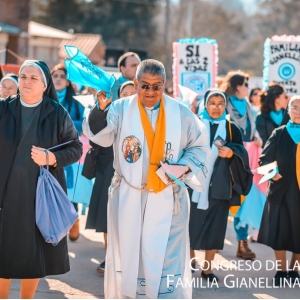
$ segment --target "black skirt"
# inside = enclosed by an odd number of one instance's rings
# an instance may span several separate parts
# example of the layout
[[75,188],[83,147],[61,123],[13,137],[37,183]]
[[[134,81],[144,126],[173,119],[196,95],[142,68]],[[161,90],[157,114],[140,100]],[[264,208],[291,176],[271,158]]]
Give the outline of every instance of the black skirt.
[[107,211],[108,195],[108,191],[113,175],[114,175],[113,160],[112,160],[103,168],[98,168],[96,175],[90,203],[86,226],[86,229],[94,229],[98,232],[102,232],[107,233]]
[[209,206],[207,210],[197,209],[197,203],[191,202],[190,217],[189,229],[190,235],[190,245],[191,249],[196,250],[210,250],[217,249],[221,250],[224,246],[224,241],[226,232],[228,215],[229,209],[229,201],[223,200],[209,200]]
[[281,203],[276,204],[269,201],[266,202],[262,219],[258,238],[258,242],[266,245],[275,250],[283,250],[290,251],[294,253],[300,253],[300,197],[299,188],[296,180],[293,180],[290,185]]

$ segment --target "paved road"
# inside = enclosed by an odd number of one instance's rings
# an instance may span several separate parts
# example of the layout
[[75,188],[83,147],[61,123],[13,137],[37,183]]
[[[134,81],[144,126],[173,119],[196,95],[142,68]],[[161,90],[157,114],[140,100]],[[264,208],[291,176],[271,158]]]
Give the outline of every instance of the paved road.
[[[47,277],[46,279],[42,279],[37,290],[36,298],[43,299],[85,299],[104,298],[103,284],[104,280],[103,275],[96,272],[96,267],[105,257],[102,234],[96,233],[92,230],[84,230],[85,220],[85,216],[81,216],[81,235],[78,241],[69,243],[69,251],[71,266],[71,271],[64,275]],[[220,279],[218,286],[214,285],[208,286],[206,281],[196,281],[200,276],[200,271],[194,272],[193,277],[198,287],[196,285],[193,292],[193,298],[200,299],[209,298],[215,298],[232,299],[236,298],[247,299],[252,298],[256,299],[275,298],[291,298],[295,299],[300,298],[300,287],[290,288],[259,288],[249,287],[248,278],[252,278],[253,281],[258,280],[254,278],[261,278],[261,286],[271,285],[271,278],[276,274],[274,270],[266,271],[266,261],[274,261],[272,249],[256,243],[251,243],[250,246],[256,253],[259,261],[252,262],[246,266],[244,259],[240,262],[243,269],[250,268],[251,270],[238,271],[233,269],[228,271],[216,270],[215,273]],[[217,255],[215,260],[216,264],[221,264],[225,268],[230,266],[234,267],[234,263],[239,263],[235,256],[237,245],[232,223],[229,223],[226,238],[224,250],[220,251]],[[19,298],[19,280],[14,280],[11,289],[10,298]],[[202,251],[197,251],[197,257],[199,257],[199,262],[204,259]],[[253,269],[259,269],[261,263],[262,267],[261,270],[254,271]],[[234,285],[234,288],[225,287],[225,283],[227,286]],[[246,280],[247,287],[243,281]],[[231,283],[233,278],[234,284]]]

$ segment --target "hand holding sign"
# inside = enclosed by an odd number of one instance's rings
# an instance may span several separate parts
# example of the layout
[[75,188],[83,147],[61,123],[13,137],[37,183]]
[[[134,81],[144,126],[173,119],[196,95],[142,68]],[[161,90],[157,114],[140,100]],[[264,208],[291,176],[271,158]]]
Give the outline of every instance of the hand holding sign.
[[275,181],[276,181],[283,177],[279,174],[278,166],[276,161],[274,161],[274,162],[260,167],[251,171],[262,175],[264,175],[259,182],[259,184],[260,184],[268,180],[272,179]]
[[161,162],[161,167],[157,170],[157,174],[165,184],[169,184],[170,182],[169,178],[170,179],[180,186],[187,188],[187,186],[181,181],[178,179],[181,177],[189,170],[189,167],[180,165],[172,165],[165,163]]
[[272,180],[277,181],[283,177],[278,173],[272,178]]

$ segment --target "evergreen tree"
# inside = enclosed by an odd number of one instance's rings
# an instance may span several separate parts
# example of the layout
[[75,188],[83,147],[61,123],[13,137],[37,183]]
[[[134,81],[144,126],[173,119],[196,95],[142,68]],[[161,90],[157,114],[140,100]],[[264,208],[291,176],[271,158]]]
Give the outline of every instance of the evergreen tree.
[[147,50],[155,37],[156,29],[153,18],[160,10],[160,1],[156,0],[94,0],[90,1],[78,0],[43,0],[47,2],[42,6],[39,0],[32,0],[34,9],[33,14],[33,20],[66,31],[72,28],[78,33],[88,33],[101,34],[107,46],[126,50],[131,48],[143,50]]
[[115,0],[94,0],[86,4],[84,22],[83,20],[84,31],[91,33],[100,33],[108,46],[119,47],[126,49],[132,48],[136,48],[140,49],[147,48],[155,37],[156,27],[153,21],[153,18],[158,12],[160,8],[157,0],[137,0],[133,1]]
[[83,30],[82,23],[83,14],[83,10],[85,3],[83,0],[42,0],[32,0],[32,11],[31,9],[32,16],[32,20],[64,31],[68,31],[69,29],[73,29],[77,32],[81,32]]

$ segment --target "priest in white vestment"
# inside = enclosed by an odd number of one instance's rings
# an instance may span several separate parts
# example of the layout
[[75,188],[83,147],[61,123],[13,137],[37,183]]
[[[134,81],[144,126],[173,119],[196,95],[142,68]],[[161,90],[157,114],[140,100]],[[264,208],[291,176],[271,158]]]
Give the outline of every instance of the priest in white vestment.
[[104,147],[114,146],[114,164],[115,174],[109,191],[108,214],[108,243],[105,273],[105,298],[191,298],[192,294],[188,228],[189,220],[189,200],[187,189],[169,177],[163,181],[156,173],[162,162],[184,166],[184,174],[179,179],[196,191],[201,192],[205,184],[207,173],[207,161],[209,157],[209,142],[205,126],[188,108],[163,93],[166,77],[164,66],[160,62],[150,59],[139,64],[134,82],[138,94],[112,102],[101,98],[83,122],[83,132],[91,141]]

